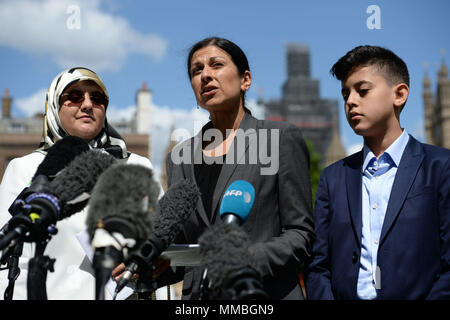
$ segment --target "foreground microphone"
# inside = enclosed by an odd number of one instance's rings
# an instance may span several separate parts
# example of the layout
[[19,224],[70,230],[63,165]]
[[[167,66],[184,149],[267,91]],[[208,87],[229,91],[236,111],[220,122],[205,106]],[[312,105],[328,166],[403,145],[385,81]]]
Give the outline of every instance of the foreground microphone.
[[[57,141],[53,146],[48,149],[46,157],[44,159],[38,167],[33,177],[29,187],[26,187],[17,197],[9,209],[9,211],[13,216],[17,216],[14,221],[18,220],[22,223],[29,224],[33,223],[31,219],[24,208],[28,209],[29,207],[24,200],[33,194],[44,192],[44,190],[48,184],[55,176],[59,172],[73,160],[77,156],[90,149],[88,143],[79,137],[72,136],[68,136]],[[8,222],[2,229],[1,235],[2,243],[0,247],[1,248],[10,243],[9,238],[2,240],[5,235],[17,237],[16,233],[9,233],[15,226],[14,222],[11,226]],[[9,255],[7,251],[4,252],[4,257],[8,257]],[[4,262],[2,257],[2,259],[2,265]]]
[[200,251],[202,263],[206,267],[207,282],[209,282],[208,288],[203,289],[203,280],[201,286],[203,295],[208,299],[235,299],[239,300],[244,299],[264,299],[266,295],[262,288],[258,272],[253,266],[257,264],[250,260],[248,248],[250,242],[247,235],[239,226],[245,223],[252,209],[255,196],[255,191],[253,186],[249,182],[242,180],[236,180],[228,187],[223,196],[219,211],[223,223],[215,226],[205,232],[199,239]]
[[214,225],[202,234],[199,240],[201,260],[202,265],[206,267],[209,286],[203,293],[206,300],[248,300],[267,299],[267,295],[264,291],[261,281],[260,275],[255,266],[257,265],[249,253],[248,249],[250,242],[248,235],[237,224],[222,224]]
[[155,259],[172,244],[176,237],[182,230],[187,219],[195,210],[196,205],[200,195],[197,185],[188,180],[181,180],[169,187],[165,194],[159,201],[158,205],[159,207],[155,217],[154,226],[154,231],[143,245],[139,251],[131,256],[124,272],[116,287],[115,296],[129,283],[133,274],[137,273],[144,274],[152,270]]
[[111,275],[112,270],[134,250],[140,247],[148,237],[152,229],[153,212],[157,204],[160,187],[153,177],[153,171],[141,165],[122,164],[111,166],[102,174],[93,190],[89,205],[88,214],[86,222],[94,253],[93,263],[96,279],[96,300],[104,300],[104,288]]
[[60,171],[66,167],[75,157],[85,152],[90,150],[89,144],[81,138],[74,136],[67,136],[57,141],[53,146],[48,149],[47,154],[43,161],[39,165],[35,174],[34,178],[40,175],[45,175],[52,178]]
[[[31,219],[23,212],[24,200],[30,195],[37,192],[42,192],[45,185],[54,178],[56,174],[72,161],[76,156],[90,149],[88,143],[84,140],[80,138],[72,136],[67,136],[57,141],[48,149],[45,157],[38,167],[30,183],[30,186],[26,187],[16,198],[8,210],[12,216],[23,214],[25,219]],[[19,258],[22,254],[23,246],[23,242],[19,241],[4,250],[0,263],[1,264],[7,263],[9,270],[8,276],[9,282],[4,294],[5,300],[12,300],[14,289],[14,284],[20,272],[19,265]],[[7,223],[0,231],[0,239],[9,232],[9,226]]]
[[220,208],[220,216],[223,222],[227,224],[233,224],[242,225],[247,219],[251,211],[254,201],[255,195],[255,191],[253,186],[249,182],[242,180],[236,180],[229,186],[223,196]]
[[43,191],[43,186],[53,179],[57,173],[66,167],[74,158],[82,153],[87,151],[90,149],[88,143],[84,140],[78,137],[72,136],[68,136],[59,140],[52,146],[48,150],[46,156],[37,169],[32,179],[30,186],[25,188],[18,196],[9,209],[9,211],[13,216],[19,213],[21,208],[22,208],[24,199],[28,197],[30,194]]
[[34,194],[30,196],[31,200],[25,199],[32,207],[31,215],[34,221],[31,231],[32,238],[37,244],[35,257],[29,262],[29,271],[27,279],[28,300],[46,300],[47,298],[45,287],[47,271],[53,271],[53,266],[48,263],[54,264],[50,258],[42,255],[46,245],[52,234],[57,232],[55,225],[57,221],[64,219],[83,209],[89,199],[89,195],[100,175],[110,166],[116,162],[115,158],[108,153],[97,150],[90,150],[76,157],[65,169],[60,172],[50,184],[46,193],[38,194]]
[[55,177],[53,181],[43,186],[42,192],[33,193],[26,197],[20,210],[23,213],[12,217],[8,223],[8,232],[0,241],[0,250],[6,247],[12,241],[19,238],[24,241],[31,242],[39,242],[48,239],[51,235],[56,233],[55,225],[57,221],[64,219],[81,210],[86,204],[89,198],[89,194],[93,188],[98,178],[104,170],[116,161],[111,155],[95,150],[90,150],[79,155]]

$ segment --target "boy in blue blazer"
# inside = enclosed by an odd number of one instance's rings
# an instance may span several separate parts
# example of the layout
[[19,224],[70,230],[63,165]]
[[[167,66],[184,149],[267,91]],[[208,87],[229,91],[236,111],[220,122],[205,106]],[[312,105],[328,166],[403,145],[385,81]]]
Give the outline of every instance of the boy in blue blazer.
[[317,192],[314,214],[316,238],[313,248],[313,259],[305,275],[307,299],[450,299],[450,150],[420,143],[400,126],[400,114],[407,100],[409,92],[409,75],[406,63],[391,51],[384,48],[373,46],[359,46],[350,51],[335,63],[330,72],[341,82],[347,120],[354,132],[364,138],[364,146],[362,150],[331,165],[322,172]]

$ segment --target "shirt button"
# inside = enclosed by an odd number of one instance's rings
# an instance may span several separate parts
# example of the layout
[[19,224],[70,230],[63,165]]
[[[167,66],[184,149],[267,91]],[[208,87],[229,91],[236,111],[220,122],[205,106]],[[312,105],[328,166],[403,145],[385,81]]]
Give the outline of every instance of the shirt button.
[[377,204],[374,204],[372,208],[375,209],[377,209]]
[[374,166],[378,166],[378,162],[376,160],[373,164]]
[[379,239],[376,239],[374,243],[377,245],[378,245],[379,241]]

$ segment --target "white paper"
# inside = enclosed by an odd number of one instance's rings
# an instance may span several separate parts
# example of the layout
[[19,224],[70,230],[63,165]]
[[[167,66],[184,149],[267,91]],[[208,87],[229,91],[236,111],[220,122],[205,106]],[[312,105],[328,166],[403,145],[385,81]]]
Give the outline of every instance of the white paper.
[[200,266],[200,261],[199,244],[176,244],[171,246],[160,255],[170,259],[171,261],[170,266]]
[[[87,256],[91,263],[92,263],[94,253],[89,240],[89,236],[86,230],[77,234],[76,236]],[[134,291],[133,287],[128,285],[122,289],[117,295],[116,300],[124,300],[130,296]],[[105,289],[110,293],[111,297],[113,297],[115,289],[117,285],[116,282],[110,279],[105,286]]]

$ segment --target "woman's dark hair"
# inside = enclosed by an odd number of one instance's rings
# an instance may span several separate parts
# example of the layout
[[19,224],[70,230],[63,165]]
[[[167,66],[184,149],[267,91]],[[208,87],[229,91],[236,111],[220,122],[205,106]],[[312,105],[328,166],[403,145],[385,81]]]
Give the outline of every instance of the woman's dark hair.
[[[226,39],[217,37],[208,37],[198,42],[192,46],[189,52],[187,63],[187,68],[189,79],[193,78],[192,77],[191,72],[191,61],[194,54],[198,50],[212,45],[217,47],[223,50],[229,54],[233,62],[236,66],[238,70],[239,75],[242,76],[244,75],[245,71],[250,71],[248,60],[245,54],[239,46],[232,42]],[[245,108],[245,93],[243,99],[243,105]]]
[[385,77],[390,85],[394,85],[400,83],[404,83],[409,86],[410,79],[407,66],[404,61],[391,51],[385,48],[374,46],[365,45],[356,47],[347,53],[336,62],[330,70],[331,74],[337,78],[338,80],[345,81],[354,70],[357,67],[374,65],[378,66],[381,71],[384,71]]

